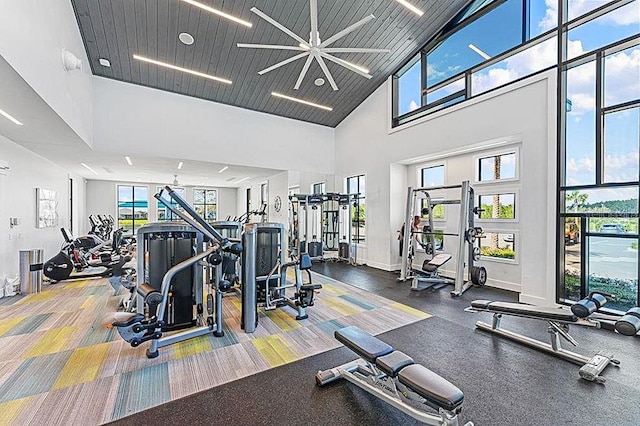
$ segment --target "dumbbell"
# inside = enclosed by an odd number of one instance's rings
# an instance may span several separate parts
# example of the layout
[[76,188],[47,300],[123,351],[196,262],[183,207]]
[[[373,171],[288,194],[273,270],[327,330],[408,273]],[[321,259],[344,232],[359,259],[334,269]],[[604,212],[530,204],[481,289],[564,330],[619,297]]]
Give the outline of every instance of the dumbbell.
[[637,334],[640,330],[640,307],[634,307],[627,311],[625,315],[618,320],[616,322],[614,327],[617,332],[623,335],[630,336]]
[[580,318],[585,318],[596,311],[602,307],[606,304],[606,298],[602,294],[596,293],[591,293],[587,298],[583,299],[571,306],[571,310],[573,314]]

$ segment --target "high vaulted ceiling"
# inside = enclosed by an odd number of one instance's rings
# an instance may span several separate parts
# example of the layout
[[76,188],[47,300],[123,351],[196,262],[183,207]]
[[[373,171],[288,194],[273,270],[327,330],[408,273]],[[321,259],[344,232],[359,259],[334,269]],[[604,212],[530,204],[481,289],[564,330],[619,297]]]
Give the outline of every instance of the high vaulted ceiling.
[[[373,76],[370,80],[328,61],[327,65],[340,90],[334,91],[327,81],[321,88],[313,84],[317,77],[327,78],[314,60],[299,90],[293,88],[304,64],[304,58],[260,76],[259,71],[299,53],[295,51],[243,49],[237,47],[236,43],[247,43],[295,46],[294,40],[249,10],[256,7],[307,41],[311,26],[308,0],[197,0],[254,24],[251,29],[212,14],[180,0],[72,0],[92,70],[96,75],[291,118],[333,127],[337,125],[367,97],[419,47],[464,6],[467,0],[409,0],[425,12],[421,18],[394,0],[318,0],[318,27],[321,38],[326,39],[370,14],[376,15],[376,19],[335,42],[332,47],[358,47],[390,49],[390,53],[336,53],[339,58],[368,68]],[[233,84],[229,85],[134,60],[135,54],[231,80]],[[271,91],[333,107],[332,112],[273,97]],[[177,40],[181,31],[194,35],[195,43],[188,47]],[[109,59],[111,68],[99,64],[99,58]]]

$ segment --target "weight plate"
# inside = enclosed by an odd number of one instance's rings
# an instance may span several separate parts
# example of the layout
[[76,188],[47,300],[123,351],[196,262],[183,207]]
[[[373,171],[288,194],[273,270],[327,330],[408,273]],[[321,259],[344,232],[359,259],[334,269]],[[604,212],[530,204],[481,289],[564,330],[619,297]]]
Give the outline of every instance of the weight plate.
[[207,293],[207,313],[210,315],[212,315],[214,310],[214,301],[213,294],[209,293],[208,295]]

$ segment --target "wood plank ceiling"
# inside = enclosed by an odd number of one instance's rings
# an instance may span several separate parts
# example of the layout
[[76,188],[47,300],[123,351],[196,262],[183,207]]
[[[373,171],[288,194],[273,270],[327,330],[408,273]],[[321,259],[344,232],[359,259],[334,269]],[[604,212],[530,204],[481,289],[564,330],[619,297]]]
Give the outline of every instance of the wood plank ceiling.
[[[297,45],[294,40],[249,11],[255,6],[306,40],[310,31],[309,0],[198,0],[252,23],[254,27],[249,28],[212,14],[179,0],[71,0],[74,8],[93,74],[99,76],[286,117],[334,127],[361,103],[465,4],[467,0],[411,0],[426,13],[421,18],[393,0],[318,0],[318,21],[320,36],[325,39],[370,14],[374,14],[376,19],[334,43],[331,47],[362,47],[390,49],[390,53],[363,54],[341,53],[336,56],[369,69],[374,78],[369,80],[330,62],[328,66],[339,88],[334,92],[328,82],[320,87],[313,85],[317,77],[325,78],[317,62],[313,62],[299,90],[293,88],[304,63],[302,59],[260,76],[258,71],[292,56],[300,52],[237,48],[236,43]],[[134,60],[133,53],[232,80],[234,84],[228,85]],[[333,111],[327,111],[270,96],[272,91],[333,107]],[[177,38],[182,31],[194,35],[195,43],[190,46],[183,45]],[[111,62],[111,68],[101,66],[98,62],[101,57]]]

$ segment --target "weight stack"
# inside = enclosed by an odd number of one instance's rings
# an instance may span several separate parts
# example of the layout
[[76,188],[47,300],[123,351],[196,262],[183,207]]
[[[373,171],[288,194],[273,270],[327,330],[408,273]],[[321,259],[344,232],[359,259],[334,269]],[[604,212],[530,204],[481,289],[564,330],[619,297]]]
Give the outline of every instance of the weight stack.
[[317,257],[321,257],[323,254],[322,244],[323,243],[315,241],[317,242],[310,242],[308,245],[308,253],[312,258]]
[[339,243],[339,258],[344,259],[348,259],[349,257],[349,244],[346,242],[343,242]]

